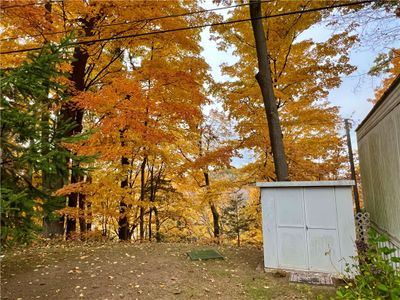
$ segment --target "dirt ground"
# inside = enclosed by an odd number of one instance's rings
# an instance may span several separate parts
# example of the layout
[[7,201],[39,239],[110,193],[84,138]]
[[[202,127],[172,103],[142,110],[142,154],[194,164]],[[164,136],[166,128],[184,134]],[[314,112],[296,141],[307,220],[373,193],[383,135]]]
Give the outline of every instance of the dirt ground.
[[[188,244],[124,243],[113,243],[82,245],[61,243],[57,245],[35,247],[22,250],[9,250],[2,253],[1,270],[1,299],[126,299],[287,299],[327,299],[335,294],[335,288],[304,285],[288,284],[288,278],[280,274],[266,274],[263,270],[262,250],[252,247],[217,247]],[[201,261],[191,261],[186,253],[193,249],[216,248],[224,255],[225,260]]]

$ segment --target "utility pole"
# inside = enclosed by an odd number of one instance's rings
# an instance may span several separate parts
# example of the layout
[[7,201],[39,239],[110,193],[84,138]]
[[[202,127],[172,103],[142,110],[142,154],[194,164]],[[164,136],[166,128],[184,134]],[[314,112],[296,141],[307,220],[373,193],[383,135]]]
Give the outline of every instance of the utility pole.
[[351,175],[351,179],[355,181],[355,185],[353,191],[356,209],[356,213],[361,212],[361,209],[359,199],[356,176],[355,171],[354,160],[352,148],[350,133],[350,129],[351,125],[350,124],[349,119],[345,119],[345,125],[347,141],[348,152],[348,156],[350,164]]

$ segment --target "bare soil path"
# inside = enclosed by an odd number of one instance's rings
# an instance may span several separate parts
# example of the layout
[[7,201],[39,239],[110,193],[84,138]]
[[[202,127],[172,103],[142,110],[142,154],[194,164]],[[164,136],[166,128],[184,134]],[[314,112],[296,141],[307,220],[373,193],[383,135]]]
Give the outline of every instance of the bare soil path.
[[225,256],[225,260],[201,261],[191,261],[187,256],[187,251],[214,247],[189,244],[123,243],[113,243],[84,245],[59,243],[58,245],[40,246],[22,250],[6,251],[3,255],[1,265],[1,299],[149,299],[307,299],[327,299],[335,293],[335,288],[288,284],[288,277],[282,277],[277,274],[267,274],[263,272],[262,250],[254,247],[215,247]]

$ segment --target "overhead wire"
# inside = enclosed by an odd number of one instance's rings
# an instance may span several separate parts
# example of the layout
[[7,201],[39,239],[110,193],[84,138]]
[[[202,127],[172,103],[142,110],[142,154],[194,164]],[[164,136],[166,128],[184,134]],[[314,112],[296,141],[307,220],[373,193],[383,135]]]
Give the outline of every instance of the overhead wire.
[[[316,8],[306,9],[299,11],[294,11],[259,17],[257,18],[250,18],[213,23],[170,29],[141,33],[103,38],[81,41],[73,42],[66,45],[69,46],[75,46],[79,45],[90,44],[107,41],[146,36],[160,34],[203,28],[225,25],[247,22],[252,20],[263,19],[267,19],[274,18],[291,15],[302,13],[307,13],[337,8],[353,6],[364,4],[373,3],[379,0],[367,0],[365,1],[361,1],[342,4],[333,5],[329,6]],[[0,54],[9,54],[27,52],[41,49],[41,47],[35,47],[31,48],[21,49],[0,52]]]
[[[221,7],[210,9],[200,10],[186,13],[166,15],[157,17],[139,19],[127,21],[113,23],[107,24],[101,24],[92,28],[94,29],[122,25],[126,25],[143,22],[148,22],[170,18],[174,18],[188,16],[197,14],[217,11],[235,8],[249,5],[251,3],[242,3],[244,4],[232,5],[234,6]],[[63,30],[64,31],[58,31],[46,33],[37,34],[24,36],[16,36],[0,39],[0,41],[7,41],[14,40],[27,37],[27,38],[43,36],[50,35],[55,35],[60,34],[71,33],[71,31],[67,31]],[[277,0],[261,0],[260,3],[267,3],[274,2]],[[62,2],[61,0],[56,2]]]

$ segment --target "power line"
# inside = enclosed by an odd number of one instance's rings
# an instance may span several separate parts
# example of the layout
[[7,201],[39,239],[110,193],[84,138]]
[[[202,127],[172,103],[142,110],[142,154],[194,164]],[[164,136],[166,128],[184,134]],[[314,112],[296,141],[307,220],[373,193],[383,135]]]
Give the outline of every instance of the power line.
[[[228,9],[245,6],[249,5],[251,3],[243,3],[245,4],[240,4],[226,7],[222,7],[210,9],[195,11],[186,13],[167,15],[157,17],[127,21],[108,24],[99,25],[93,28],[94,29],[113,26],[122,25],[128,25],[134,23],[147,22],[164,19],[171,18],[188,16],[197,14],[216,11]],[[47,33],[30,35],[26,37],[37,37],[45,35],[54,35],[66,33],[70,33],[72,31],[67,31],[59,31]],[[18,36],[11,37],[0,39],[0,41],[6,41],[15,40],[24,37]],[[273,2],[276,0],[262,0],[261,3],[268,3]],[[56,2],[61,2],[60,0]],[[82,37],[84,36],[79,36]]]
[[[91,40],[73,42],[66,45],[69,46],[74,46],[94,43],[115,40],[153,35],[158,34],[162,34],[181,31],[224,25],[233,24],[251,21],[252,18],[247,18],[248,19],[243,19],[221,22],[217,22],[208,24],[191,26],[165,30],[155,31],[143,33],[126,35],[122,36],[117,36],[106,38],[95,39]],[[337,8],[353,6],[362,4],[373,3],[379,0],[367,0],[365,1],[353,2],[351,3],[334,5],[325,7],[314,8],[300,11],[295,11],[260,17],[258,18],[253,18],[254,19],[267,19],[297,14],[302,13],[307,13]],[[37,50],[41,50],[41,46],[32,48],[23,49],[0,52],[0,54],[6,54],[19,53]]]

